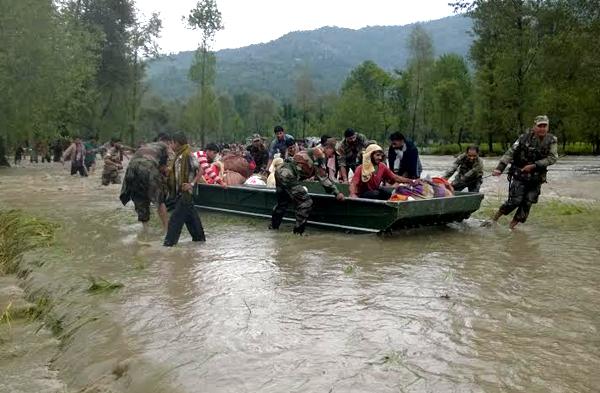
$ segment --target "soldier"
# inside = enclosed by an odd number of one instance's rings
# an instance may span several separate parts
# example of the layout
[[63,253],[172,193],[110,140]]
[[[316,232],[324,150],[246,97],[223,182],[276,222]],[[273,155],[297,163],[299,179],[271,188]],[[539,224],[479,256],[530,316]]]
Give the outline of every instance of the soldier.
[[286,159],[282,166],[276,169],[275,173],[277,204],[273,210],[270,229],[278,229],[282,221],[290,201],[296,202],[296,223],[292,233],[303,235],[312,206],[312,200],[304,186],[303,187],[300,181],[316,176],[327,193],[333,194],[339,202],[344,200],[344,195],[340,193],[335,185],[326,173],[325,164],[326,160],[335,154],[335,140],[331,139],[321,148],[313,148],[297,153],[291,158]]
[[123,150],[119,140],[117,139],[112,139],[110,143],[110,147],[104,157],[104,166],[102,174],[102,185],[107,186],[110,184],[121,184],[121,180],[119,174],[119,170],[123,169],[122,163],[123,157]]
[[521,135],[508,151],[504,155],[492,174],[499,177],[510,162],[511,164],[508,175],[509,183],[509,198],[499,209],[493,218],[494,223],[503,215],[507,215],[517,208],[517,211],[510,224],[511,230],[517,225],[526,221],[532,204],[537,203],[541,190],[542,183],[546,182],[547,167],[554,164],[558,160],[557,145],[557,138],[549,132],[549,120],[546,115],[536,116],[532,132]]
[[344,139],[339,147],[338,153],[340,157],[338,161],[341,179],[342,182],[348,182],[348,173],[351,168],[354,172],[359,164],[360,166],[361,154],[362,150],[368,146],[369,142],[363,134],[358,133],[351,128],[347,128],[344,134]]
[[165,203],[166,195],[164,175],[167,171],[166,167],[169,156],[171,137],[166,134],[160,134],[154,143],[149,143],[142,146],[136,151],[127,168],[121,190],[120,199],[124,206],[131,200],[134,204],[138,219],[146,229],[150,216],[150,202],[156,203],[158,210],[158,214],[166,231],[167,227],[168,215]]
[[479,156],[479,147],[474,145],[467,147],[466,152],[459,155],[456,159],[451,168],[448,169],[442,177],[448,180],[457,170],[458,172],[452,184],[455,191],[460,191],[467,187],[470,192],[478,192],[482,183],[483,173],[483,161]]

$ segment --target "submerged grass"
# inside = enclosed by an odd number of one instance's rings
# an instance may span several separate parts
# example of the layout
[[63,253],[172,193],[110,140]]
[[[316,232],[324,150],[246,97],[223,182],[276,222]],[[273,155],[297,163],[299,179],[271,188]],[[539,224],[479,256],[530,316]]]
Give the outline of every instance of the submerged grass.
[[16,272],[20,257],[25,252],[40,247],[47,247],[53,244],[55,240],[55,232],[58,226],[45,220],[30,216],[19,210],[0,210],[0,274],[8,274]]
[[103,278],[99,277],[88,276],[87,278],[90,283],[87,291],[90,293],[95,293],[106,292],[116,290],[122,288],[124,285],[121,283],[115,282],[111,282]]

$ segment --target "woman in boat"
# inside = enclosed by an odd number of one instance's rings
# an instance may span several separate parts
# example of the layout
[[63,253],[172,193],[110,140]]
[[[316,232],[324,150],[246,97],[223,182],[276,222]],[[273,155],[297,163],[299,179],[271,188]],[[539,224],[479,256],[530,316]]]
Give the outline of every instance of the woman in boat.
[[350,185],[350,197],[355,198],[359,197],[369,199],[388,200],[391,196],[391,192],[381,187],[383,183],[416,183],[416,181],[395,174],[382,162],[384,154],[382,148],[375,144],[371,144],[366,149],[362,157],[362,165],[358,166]]

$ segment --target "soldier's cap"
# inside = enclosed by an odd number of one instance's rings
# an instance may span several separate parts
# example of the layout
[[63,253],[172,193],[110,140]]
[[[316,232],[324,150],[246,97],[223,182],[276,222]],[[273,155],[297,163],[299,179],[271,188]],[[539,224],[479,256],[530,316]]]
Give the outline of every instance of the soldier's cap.
[[258,134],[254,134],[252,137],[252,142],[258,141],[262,141],[262,137]]
[[540,115],[535,118],[535,124],[536,126],[542,124],[549,124],[549,120],[548,116],[544,115]]

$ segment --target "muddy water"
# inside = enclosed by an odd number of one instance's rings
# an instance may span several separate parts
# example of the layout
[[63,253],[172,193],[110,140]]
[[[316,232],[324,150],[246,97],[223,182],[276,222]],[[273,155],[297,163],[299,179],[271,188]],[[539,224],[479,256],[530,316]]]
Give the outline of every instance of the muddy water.
[[[550,174],[550,183],[544,186],[542,204],[534,207],[530,222],[511,233],[505,221],[493,228],[481,228],[479,218],[441,228],[406,231],[385,239],[372,235],[350,235],[311,228],[307,238],[294,237],[289,226],[277,233],[266,231],[266,220],[202,213],[209,242],[200,246],[186,239],[175,249],[162,249],[158,228],[142,237],[131,206],[124,208],[117,201],[118,186],[99,187],[99,174],[86,179],[68,177],[61,165],[0,171],[0,206],[19,207],[64,223],[58,240],[62,251],[36,256],[47,262],[33,270],[25,284],[28,291],[45,293],[54,300],[53,314],[61,321],[60,345],[51,365],[69,391],[208,392],[594,392],[600,390],[600,252],[598,240],[600,233],[600,159],[564,157]],[[485,179],[485,215],[499,205],[506,194],[505,179]],[[87,292],[89,275],[125,284],[119,291],[95,294]],[[424,157],[424,165],[433,176],[445,170],[451,157]],[[549,205],[548,198],[560,199],[561,204]],[[490,171],[495,161],[485,161]]]

